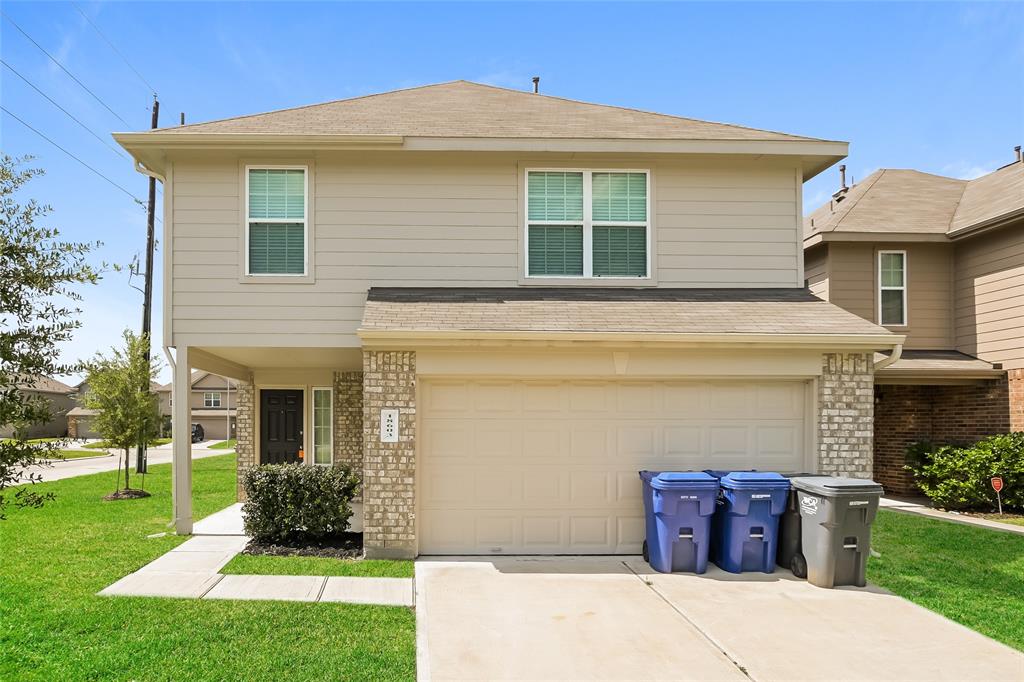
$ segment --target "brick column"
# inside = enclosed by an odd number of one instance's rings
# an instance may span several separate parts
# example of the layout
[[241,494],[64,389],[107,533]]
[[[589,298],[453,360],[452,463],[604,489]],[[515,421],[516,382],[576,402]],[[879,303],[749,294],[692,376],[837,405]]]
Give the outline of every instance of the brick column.
[[1009,397],[1009,411],[1010,431],[1015,432],[1024,431],[1024,368],[1013,369],[1007,370]]
[[335,372],[334,377],[334,465],[346,464],[352,467],[356,472],[361,474],[363,469],[363,374],[359,370],[350,372]]
[[861,353],[828,353],[822,357],[822,374],[819,380],[818,453],[819,473],[868,479],[872,476],[872,448],[874,400],[872,355]]
[[255,449],[255,388],[253,384],[238,382],[236,398],[236,429],[237,497],[238,501],[244,501],[243,478],[246,472],[258,464]]
[[[415,351],[364,351],[363,360],[363,459],[364,549],[368,558],[414,558],[417,552],[415,529],[415,442],[416,434]],[[382,443],[380,439],[381,409],[399,409],[399,427],[398,442]]]

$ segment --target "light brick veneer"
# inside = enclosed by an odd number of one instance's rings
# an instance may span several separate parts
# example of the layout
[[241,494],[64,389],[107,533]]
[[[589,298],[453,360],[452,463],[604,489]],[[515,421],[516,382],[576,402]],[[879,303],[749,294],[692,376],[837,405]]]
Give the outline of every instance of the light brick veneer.
[[1008,393],[1010,430],[1014,432],[1020,431],[1024,431],[1024,368],[1015,368],[1007,371],[1008,379]]
[[335,372],[334,377],[334,464],[349,464],[358,474],[363,471],[363,372],[353,371],[351,372]]
[[245,472],[256,466],[255,435],[255,388],[253,384],[239,382],[237,393],[236,416],[236,425],[237,497],[238,501],[244,501],[243,479]]
[[[416,553],[415,521],[416,357],[413,351],[364,351],[363,360],[363,482],[364,528],[363,542],[367,558],[413,558]],[[399,440],[395,443],[380,443],[380,413],[382,409],[399,409]]]
[[872,476],[872,447],[874,400],[872,355],[860,353],[828,353],[822,357],[822,373],[819,383],[818,445],[819,449],[819,473],[868,479]]

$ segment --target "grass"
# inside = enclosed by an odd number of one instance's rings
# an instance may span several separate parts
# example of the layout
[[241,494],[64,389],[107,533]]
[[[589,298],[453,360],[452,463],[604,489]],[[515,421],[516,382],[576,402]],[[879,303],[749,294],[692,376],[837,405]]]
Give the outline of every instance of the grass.
[[[36,485],[38,492],[54,491],[58,498],[39,510],[9,509],[7,521],[0,521],[0,680],[294,680],[392,680],[415,678],[415,628],[413,611],[404,608],[338,604],[99,597],[94,593],[184,541],[175,535],[147,538],[167,530],[171,507],[169,465],[153,465],[145,483],[151,498],[105,503],[100,498],[112,489],[109,472]],[[217,511],[235,500],[235,464],[233,454],[196,460],[193,464],[194,505],[197,518]]]
[[89,457],[99,457],[106,456],[106,454],[88,450],[66,450],[62,449],[55,451],[55,459],[59,458],[66,459],[73,459]]
[[970,515],[993,521],[1009,524],[1024,526],[1024,515],[1020,514],[1009,514],[1005,513],[1001,515],[997,513],[973,513]]
[[[83,445],[82,447],[89,449],[103,449],[111,447],[108,442],[101,440]],[[171,443],[171,438],[159,438],[149,444],[150,447],[164,445]]]
[[905,598],[1019,650],[1024,650],[1024,546],[1024,536],[890,511],[880,510],[873,529],[872,546],[882,556],[868,560],[868,579]]
[[236,446],[236,439],[230,439],[225,441],[219,442],[208,446],[208,449],[234,449]]
[[324,557],[251,555],[239,554],[220,571],[225,574],[290,575],[379,577],[407,578],[413,576],[413,561],[369,560],[343,559]]

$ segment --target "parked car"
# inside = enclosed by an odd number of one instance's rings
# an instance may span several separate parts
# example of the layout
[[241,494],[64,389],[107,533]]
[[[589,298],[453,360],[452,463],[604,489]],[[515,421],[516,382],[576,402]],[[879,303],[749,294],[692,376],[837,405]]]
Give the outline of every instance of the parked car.
[[205,433],[204,429],[202,425],[194,422],[191,426],[191,442],[196,443],[201,442],[205,440]]

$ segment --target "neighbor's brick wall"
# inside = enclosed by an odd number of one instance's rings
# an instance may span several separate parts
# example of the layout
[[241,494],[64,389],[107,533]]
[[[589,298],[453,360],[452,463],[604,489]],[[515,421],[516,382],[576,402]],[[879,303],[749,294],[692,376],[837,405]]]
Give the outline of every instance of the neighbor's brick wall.
[[930,386],[918,385],[880,385],[875,388],[876,407],[874,459],[875,478],[890,494],[909,495],[918,493],[911,474],[904,469],[906,448],[914,442],[961,445],[971,443],[988,436],[1007,432],[1011,426],[1008,382],[1005,378],[974,385]]
[[[415,518],[416,357],[413,351],[363,351],[363,430],[364,436],[363,477],[364,528],[363,543],[367,558],[413,558],[416,553]],[[380,409],[400,409],[399,441],[395,443],[380,443]]]
[[1024,431],[1024,368],[1008,369],[1008,391],[1009,413],[1010,430],[1015,432],[1018,431]]
[[[336,466],[344,464],[349,465],[358,475],[363,476],[363,372],[353,371],[351,372],[335,372],[334,377],[334,462]],[[355,501],[362,501],[362,489],[360,489]]]
[[243,479],[245,472],[256,466],[257,462],[255,447],[255,388],[253,384],[239,382],[237,392],[236,425],[237,497],[238,501],[244,501]]
[[822,374],[819,381],[818,442],[819,446],[818,473],[859,478],[872,478],[872,465],[873,395],[873,359],[870,354],[856,353],[828,353],[822,357]]

